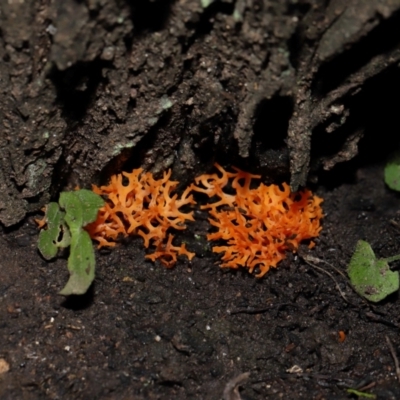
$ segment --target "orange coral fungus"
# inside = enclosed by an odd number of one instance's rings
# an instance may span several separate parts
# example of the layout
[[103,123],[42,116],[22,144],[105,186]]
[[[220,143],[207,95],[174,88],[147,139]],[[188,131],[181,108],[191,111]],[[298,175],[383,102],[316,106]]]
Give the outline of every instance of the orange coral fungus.
[[106,204],[99,211],[97,220],[85,227],[91,237],[99,243],[99,247],[115,245],[115,241],[119,235],[140,235],[144,240],[144,244],[147,249],[151,243],[156,247],[155,253],[145,256],[154,261],[158,259],[168,267],[172,266],[176,263],[177,255],[185,255],[191,260],[195,254],[188,251],[184,244],[177,246],[172,245],[173,235],[166,233],[170,227],[179,230],[185,229],[185,220],[194,221],[192,213],[184,213],[178,210],[186,204],[195,204],[193,196],[189,194],[190,188],[186,189],[179,199],[177,194],[170,195],[179,182],[170,181],[171,171],[165,172],[161,180],[155,180],[150,172],[144,173],[142,169],[136,169],[129,173],[124,172],[111,177],[111,182],[106,186],[93,186],[93,192],[106,197]]
[[[209,240],[224,240],[228,244],[213,247],[213,251],[217,253],[223,253],[221,266],[237,269],[241,266],[247,267],[251,273],[257,266],[260,271],[256,276],[261,277],[266,274],[271,267],[275,267],[285,256],[285,250],[295,251],[302,240],[318,236],[321,229],[320,222],[323,214],[320,206],[322,199],[314,195],[308,190],[292,194],[288,185],[284,182],[281,186],[273,185],[267,186],[261,183],[257,188],[251,189],[251,181],[261,177],[235,169],[236,172],[228,172],[216,163],[217,168],[222,175],[213,174],[198,176],[192,189],[206,194],[210,197],[220,198],[215,202],[201,207],[208,210],[210,215],[210,223],[218,229],[215,233],[211,233],[207,236]],[[230,182],[235,194],[227,194],[222,189]]]

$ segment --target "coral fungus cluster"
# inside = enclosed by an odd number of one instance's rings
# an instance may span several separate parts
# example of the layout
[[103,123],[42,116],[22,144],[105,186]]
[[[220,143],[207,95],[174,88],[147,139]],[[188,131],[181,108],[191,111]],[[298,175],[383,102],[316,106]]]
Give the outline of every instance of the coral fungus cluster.
[[106,246],[114,246],[118,236],[139,235],[144,239],[144,244],[147,249],[151,243],[155,248],[155,252],[145,256],[154,261],[158,258],[165,265],[169,267],[175,264],[178,255],[185,255],[191,260],[195,254],[188,251],[184,244],[177,246],[172,245],[173,235],[168,232],[169,228],[180,230],[186,229],[185,222],[194,220],[192,213],[185,213],[180,211],[181,207],[188,204],[194,204],[193,196],[189,194],[190,188],[186,189],[179,199],[177,194],[170,195],[179,182],[170,181],[171,171],[164,173],[162,179],[156,180],[150,172],[145,172],[141,169],[136,169],[129,173],[123,172],[122,174],[114,175],[108,185],[99,187],[93,185],[93,192],[106,197],[106,203],[99,211],[97,221],[85,227],[91,237],[99,243],[99,247]]
[[[212,247],[214,252],[223,253],[221,266],[232,268],[247,267],[251,273],[258,266],[259,272],[256,276],[261,277],[266,274],[271,267],[275,267],[284,257],[287,250],[296,251],[301,241],[318,236],[321,229],[320,220],[323,215],[321,205],[322,199],[314,195],[308,189],[292,195],[288,185],[284,183],[280,186],[260,184],[257,188],[251,188],[252,180],[261,177],[235,169],[236,172],[227,172],[221,166],[216,165],[221,175],[213,174],[199,176],[195,181],[197,186],[191,187],[195,190],[217,198],[215,202],[201,207],[209,211],[211,224],[217,228],[216,232],[208,234],[208,239],[213,241],[220,240],[226,241],[225,245]],[[229,184],[234,194],[228,194],[222,190]]]
[[[195,203],[191,191],[203,192],[211,198],[211,203],[201,206],[211,214],[209,221],[216,230],[207,236],[208,240],[221,241],[220,245],[214,246],[213,251],[222,254],[222,267],[231,268],[247,267],[251,273],[256,270],[258,278],[264,276],[271,267],[275,267],[284,258],[287,251],[296,251],[302,241],[318,236],[321,229],[320,221],[323,215],[321,205],[322,199],[314,195],[308,189],[298,193],[291,193],[288,184],[266,186],[262,183],[257,187],[252,187],[253,180],[261,177],[235,169],[235,172],[228,172],[216,163],[219,174],[207,174],[197,177],[194,184],[187,188],[180,197],[171,194],[178,183],[170,180],[171,171],[164,173],[162,179],[156,180],[151,173],[139,169],[113,176],[109,184],[101,187],[93,186],[94,192],[105,197],[106,203],[99,211],[97,220],[85,228],[93,239],[99,243],[99,247],[106,246],[114,246],[119,235],[140,235],[144,240],[145,248],[155,245],[155,252],[146,256],[154,261],[158,258],[165,265],[169,267],[175,264],[178,255],[185,255],[191,260],[195,254],[188,251],[184,244],[173,246],[173,234],[168,232],[170,228],[181,230],[186,229],[185,222],[194,220],[192,211],[187,213],[180,211],[181,207]],[[310,242],[311,247],[315,244]]]

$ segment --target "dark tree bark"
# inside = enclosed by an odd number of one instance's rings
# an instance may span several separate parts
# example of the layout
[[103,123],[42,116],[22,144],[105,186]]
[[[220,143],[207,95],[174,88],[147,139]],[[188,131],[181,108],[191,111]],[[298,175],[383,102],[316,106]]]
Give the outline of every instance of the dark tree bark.
[[188,0],[184,1],[148,0],[62,0],[8,0],[0,3],[0,91],[0,222],[7,227],[21,221],[28,212],[36,211],[63,187],[87,186],[123,169],[141,166],[156,173],[172,166],[176,178],[186,183],[197,173],[207,170],[216,159],[282,176],[290,171],[293,190],[305,184],[310,166],[312,136],[317,132],[330,137],[338,133],[339,143],[329,156],[316,155],[311,164],[327,169],[354,156],[363,131],[347,125],[353,101],[368,80],[397,66],[400,60],[400,0],[263,0]]

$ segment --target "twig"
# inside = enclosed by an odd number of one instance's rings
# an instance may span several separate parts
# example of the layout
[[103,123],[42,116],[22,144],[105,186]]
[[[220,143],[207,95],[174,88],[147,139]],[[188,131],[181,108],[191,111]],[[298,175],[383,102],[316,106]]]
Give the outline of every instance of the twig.
[[400,382],[400,371],[399,362],[394,348],[388,336],[385,336],[389,347],[389,349],[394,360],[396,372],[398,382]]
[[365,312],[365,317],[374,322],[380,323],[385,325],[389,327],[399,329],[399,325],[392,322],[386,319],[385,319],[373,312]]
[[307,261],[317,263],[321,263],[321,262],[326,264],[332,268],[343,277],[347,282],[347,278],[346,276],[342,271],[326,261],[318,258],[316,257],[311,256],[307,254],[302,254],[301,256],[307,263]]
[[376,386],[376,382],[374,381],[372,382],[370,382],[370,383],[359,388],[356,389],[360,391],[363,392],[372,388]]
[[311,261],[321,262],[321,261],[326,263],[336,270],[339,273],[344,277],[344,274],[339,270],[333,266],[323,260],[318,259],[308,255],[301,255],[301,256],[306,263],[310,266],[326,274],[334,281],[335,285],[343,299],[349,304],[355,307],[357,307],[357,306],[350,302],[346,297],[344,293],[341,289],[338,283],[332,274],[324,269],[315,265]]
[[400,224],[396,222],[396,221],[392,219],[393,220],[390,220],[391,225],[397,229],[398,230],[400,230]]
[[272,306],[256,309],[258,308],[252,308],[252,307],[240,309],[236,309],[229,311],[230,316],[231,315],[240,314],[259,314],[273,310],[277,308],[278,308],[279,311],[282,307],[288,306],[293,307],[298,309],[299,307],[298,305],[290,303],[279,303]]

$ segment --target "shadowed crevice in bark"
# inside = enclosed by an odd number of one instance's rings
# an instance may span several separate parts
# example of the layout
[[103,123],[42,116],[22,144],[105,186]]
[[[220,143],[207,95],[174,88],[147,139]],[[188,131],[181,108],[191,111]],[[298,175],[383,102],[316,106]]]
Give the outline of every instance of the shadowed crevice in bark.
[[[363,89],[363,85],[371,78],[378,75],[400,60],[399,39],[392,35],[399,20],[399,3],[395,1],[383,5],[372,2],[365,3],[357,2],[346,5],[338,1],[330,3],[328,15],[320,22],[320,33],[314,32],[311,36],[314,42],[304,42],[305,46],[300,53],[300,59],[295,90],[295,107],[293,115],[289,123],[288,142],[290,153],[291,185],[293,191],[306,184],[311,160],[311,138],[316,129],[327,123],[327,128],[323,134],[329,134],[345,125],[350,112],[346,105],[354,94]],[[344,148],[340,149],[337,157],[331,159],[329,168],[336,163],[348,160],[357,154],[357,144],[363,133],[352,132],[350,128],[346,128],[349,132]],[[318,30],[317,24],[314,28],[305,29],[304,33]],[[379,46],[380,41],[386,42],[384,46]],[[337,122],[329,123],[333,119]]]
[[[313,176],[319,175],[323,185],[336,186],[355,178],[355,172],[360,168],[365,167],[371,164],[384,163],[392,153],[400,148],[400,139],[397,133],[400,129],[400,123],[398,119],[398,105],[400,101],[400,79],[397,66],[393,66],[383,73],[367,81],[363,87],[363,91],[348,99],[345,105],[349,110],[348,120],[345,125],[327,135],[326,126],[316,129],[312,138],[312,151],[311,156],[314,161],[310,168]],[[348,147],[353,135],[356,144],[355,148]]]
[[171,11],[171,7],[175,0],[126,0],[126,2],[130,8],[130,12],[132,21],[133,22],[134,32],[139,35],[148,32],[155,32],[164,29],[166,25]]
[[91,104],[94,100],[96,91],[100,83],[106,80],[102,75],[103,68],[110,68],[111,65],[107,62],[100,60],[96,60],[92,62],[84,62],[78,63],[63,71],[60,71],[55,68],[50,72],[49,77],[52,81],[57,91],[57,102],[59,102],[64,118],[71,122],[79,122],[86,113]]
[[285,140],[287,135],[288,123],[293,111],[293,107],[292,98],[288,96],[276,96],[269,100],[264,100],[259,103],[255,112],[255,120],[253,141],[261,146],[263,150],[273,149],[277,150],[282,148],[286,145]]
[[398,29],[400,25],[400,12],[396,12],[388,19],[381,24],[379,24],[370,32],[358,42],[351,46],[339,55],[321,65],[313,81],[311,91],[316,98],[323,98],[327,93],[343,84],[348,77],[370,62],[375,57],[379,55],[384,54],[398,47],[400,43],[400,37],[398,33]]

